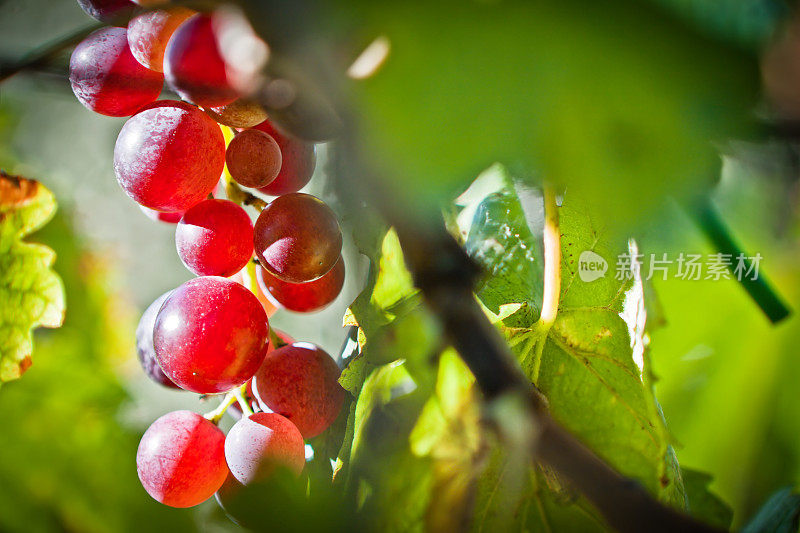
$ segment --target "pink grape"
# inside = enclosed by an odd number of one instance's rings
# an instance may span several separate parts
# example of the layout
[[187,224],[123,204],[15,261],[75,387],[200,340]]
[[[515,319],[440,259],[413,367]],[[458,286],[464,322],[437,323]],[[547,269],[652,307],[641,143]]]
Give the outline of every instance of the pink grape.
[[204,107],[222,106],[233,102],[239,95],[232,85],[228,75],[229,67],[220,53],[218,40],[215,32],[213,15],[199,14],[193,16],[181,24],[169,40],[164,57],[164,73],[169,84],[185,99]]
[[178,101],[161,101],[149,106],[132,117],[125,123],[117,139],[114,154],[114,168],[118,181],[126,193],[134,200],[148,208],[168,212],[184,211],[206,198],[218,182],[224,166],[225,145],[221,130],[214,121],[196,107]]
[[345,265],[341,256],[334,267],[320,278],[306,283],[292,283],[280,280],[261,267],[257,266],[257,280],[262,291],[277,305],[288,310],[301,313],[307,313],[322,310],[335,300],[343,287],[345,276]]
[[275,413],[256,413],[240,420],[230,429],[225,440],[225,456],[231,473],[241,484],[247,484],[252,481],[266,478],[277,468],[287,468],[299,475],[305,465],[305,452],[303,438],[298,429],[289,420]]
[[127,30],[127,37],[132,54],[143,66],[158,72],[163,72],[163,61],[166,47],[170,38],[179,25],[197,12],[181,6],[175,6],[158,10],[147,11],[136,16],[130,20]]
[[165,375],[182,388],[200,394],[213,394],[227,391],[242,384],[252,377],[263,361],[267,350],[269,328],[266,314],[257,298],[242,285],[226,278],[209,276],[196,278],[186,282],[172,292],[157,315],[154,331],[154,343],[157,360]]
[[253,223],[243,208],[228,200],[208,200],[203,201],[186,211],[176,229],[176,246],[180,259],[189,270],[199,276],[231,276],[246,266],[253,254]]
[[255,252],[262,266],[273,275],[282,280],[297,283],[312,281],[329,272],[339,259],[342,247],[342,234],[334,212],[322,201],[311,195],[300,193],[293,193],[278,197],[265,207],[260,214],[255,224],[254,235]]
[[136,458],[138,474],[143,487],[154,499],[168,506],[181,508],[194,506],[210,498],[223,484],[228,473],[225,457],[225,435],[214,424],[195,413],[188,411],[174,411],[159,418],[147,429],[140,442]]
[[97,20],[107,23],[113,23],[130,15],[136,7],[130,0],[77,0],[80,7],[89,15]]
[[144,106],[153,102],[159,97],[163,83],[163,75],[143,67],[134,57],[128,45],[126,30],[122,28],[109,27],[95,31],[75,47],[70,59],[70,81],[74,94],[85,107],[100,114],[117,117],[133,115]]
[[315,147],[313,143],[306,142],[279,131],[270,121],[266,120],[254,128],[269,134],[276,141],[280,148],[282,156],[282,162],[280,171],[275,179],[267,185],[258,190],[270,196],[276,196],[299,191],[309,182],[313,174],[316,162]]
[[172,291],[168,291],[155,300],[145,311],[141,317],[136,330],[136,344],[138,359],[143,369],[150,379],[157,383],[170,388],[179,388],[163,372],[157,362],[153,342],[153,334],[156,317],[162,305]]
[[317,346],[307,343],[292,343],[269,353],[253,378],[252,385],[253,392],[262,410],[275,412],[287,418],[297,426],[304,438],[311,438],[319,434],[329,427],[337,417],[345,397],[345,392],[338,381],[341,371],[332,358],[323,350]]
[[219,123],[225,125],[236,128],[250,128],[259,124],[267,118],[266,110],[259,104],[251,100],[241,98],[229,104],[223,106],[209,107],[204,110]]
[[231,175],[236,182],[246,187],[257,188],[267,185],[276,178],[279,173],[282,163],[282,157],[280,148],[276,141],[268,134],[256,129],[248,129],[238,133],[230,142],[226,152],[226,164]]

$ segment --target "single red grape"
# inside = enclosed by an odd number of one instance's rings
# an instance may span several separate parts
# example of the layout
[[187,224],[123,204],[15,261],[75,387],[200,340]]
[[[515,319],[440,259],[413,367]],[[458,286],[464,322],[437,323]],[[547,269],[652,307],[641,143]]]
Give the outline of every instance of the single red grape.
[[255,224],[254,240],[255,252],[262,266],[279,279],[295,283],[301,283],[314,280],[329,272],[338,260],[342,249],[342,234],[334,212],[322,201],[311,195],[300,193],[291,193],[276,198],[262,210]]
[[228,170],[235,181],[241,185],[253,188],[265,186],[276,178],[281,168],[282,158],[280,148],[275,140],[270,135],[255,129],[248,129],[238,133],[229,143],[226,153],[226,162]]
[[228,473],[225,457],[225,436],[219,428],[198,414],[188,411],[174,411],[159,418],[147,429],[140,442],[136,458],[138,474],[143,487],[154,499],[168,506],[182,508],[194,506],[208,499],[221,487]]
[[253,378],[252,383],[253,393],[263,410],[281,414],[295,424],[305,439],[315,437],[329,427],[337,417],[345,397],[345,392],[338,381],[341,371],[332,358],[322,349],[312,344],[300,342],[288,345],[269,353]]
[[221,124],[236,128],[250,128],[255,126],[266,120],[267,116],[266,112],[260,104],[250,100],[241,98],[227,105],[206,108],[205,111],[215,120]]
[[134,3],[129,0],[77,0],[80,7],[89,15],[97,20],[106,23],[114,23],[124,19],[131,14],[136,7]]
[[85,107],[100,114],[117,117],[132,115],[144,106],[153,102],[159,97],[163,84],[163,75],[143,67],[134,57],[128,45],[126,30],[122,28],[109,27],[95,31],[74,48],[70,61],[70,81],[74,94]]
[[197,12],[179,5],[165,9],[143,12],[130,20],[127,31],[127,37],[132,54],[143,66],[158,72],[163,72],[163,64],[165,49],[170,38],[179,25]]
[[220,53],[218,40],[215,32],[213,15],[199,14],[193,16],[181,24],[168,42],[164,58],[164,73],[169,84],[185,99],[205,107],[221,106],[233,102],[239,95],[233,87],[228,74],[230,69]]
[[114,169],[120,185],[131,198],[148,208],[167,212],[184,211],[206,198],[218,182],[224,166],[225,145],[222,133],[216,122],[194,106],[176,101],[162,101],[149,106],[129,119],[123,127],[117,139],[114,154]]
[[254,127],[272,136],[280,147],[282,158],[282,163],[280,171],[275,179],[266,186],[259,188],[259,191],[271,196],[276,196],[299,191],[308,183],[314,172],[316,162],[315,147],[313,143],[306,142],[281,132],[267,120]]
[[238,421],[230,430],[225,440],[225,455],[231,474],[240,482],[244,484],[267,477],[278,467],[287,468],[299,475],[305,465],[305,453],[303,437],[293,423],[276,413],[256,413]]
[[244,268],[253,255],[253,223],[243,208],[228,200],[216,199],[209,199],[203,201],[186,211],[176,229],[176,247],[180,259],[190,271],[199,276],[231,276]]
[[138,359],[143,369],[150,379],[157,383],[170,388],[179,388],[163,372],[157,362],[153,342],[153,334],[156,317],[162,305],[172,291],[168,291],[150,304],[141,317],[136,330],[136,344]]
[[333,302],[340,293],[344,283],[345,275],[344,259],[340,257],[334,267],[327,273],[318,279],[304,283],[292,283],[283,281],[272,275],[262,267],[257,266],[257,279],[262,291],[277,305],[288,310],[301,313],[315,312],[323,309]]
[[268,344],[268,327],[267,317],[258,299],[242,285],[222,277],[197,277],[176,288],[162,306],[157,316],[154,331],[154,343],[157,360],[165,375],[183,389],[202,394],[220,393],[242,384],[252,377],[264,359]]

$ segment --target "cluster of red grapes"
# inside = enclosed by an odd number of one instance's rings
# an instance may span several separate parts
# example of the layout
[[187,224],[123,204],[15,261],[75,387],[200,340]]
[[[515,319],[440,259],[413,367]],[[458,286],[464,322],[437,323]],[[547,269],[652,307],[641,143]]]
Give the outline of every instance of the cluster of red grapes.
[[[246,99],[245,90],[257,70],[232,63],[224,42],[239,50],[243,41],[230,36],[230,26],[241,32],[241,20],[231,24],[228,14],[196,12],[176,5],[138,12],[130,0],[78,0],[83,9],[98,20],[114,23],[125,20],[127,27],[110,26],[94,32],[76,47],[70,60],[70,83],[81,104],[98,113],[114,117],[130,116],[118,135],[114,152],[114,170],[120,186],[151,218],[176,224],[176,248],[182,263],[197,277],[162,295],[145,310],[136,332],[137,351],[144,370],[156,383],[204,395],[227,393],[219,408],[205,416],[187,411],[170,412],[154,422],[143,435],[137,454],[138,474],[145,489],[154,499],[176,508],[197,505],[212,496],[225,482],[247,484],[285,467],[299,474],[305,465],[305,440],[320,434],[337,418],[346,394],[337,381],[341,370],[330,356],[318,347],[269,330],[268,318],[279,307],[299,312],[317,311],[333,301],[343,286],[342,234],[334,212],[316,197],[298,192],[309,181],[315,165],[315,146],[275,129],[260,106]],[[219,183],[226,165],[230,176],[238,184],[275,197],[259,214],[255,224],[242,206],[219,197]],[[226,436],[215,424],[236,398],[242,415]],[[157,101],[165,81],[183,99]],[[236,132],[226,147],[222,126]],[[258,41],[252,35],[243,42],[258,52]]]

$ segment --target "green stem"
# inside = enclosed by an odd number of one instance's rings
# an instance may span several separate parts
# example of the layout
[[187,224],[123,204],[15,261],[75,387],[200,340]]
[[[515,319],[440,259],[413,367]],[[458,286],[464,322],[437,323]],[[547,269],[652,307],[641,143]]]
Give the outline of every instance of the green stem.
[[269,334],[270,342],[273,346],[275,350],[289,344],[279,337],[273,328],[270,328]]
[[243,416],[248,417],[254,414],[254,413],[244,396],[244,392],[246,389],[246,384],[236,388],[231,391],[238,402],[243,414]]
[[[747,273],[754,265],[753,258],[747,255],[734,239],[731,232],[714,206],[708,196],[703,195],[690,206],[693,215],[698,225],[719,253],[729,254],[733,260],[743,256]],[[788,316],[791,311],[771,285],[763,273],[759,272],[758,276],[754,279],[747,276],[734,276],[745,290],[773,324],[779,322]],[[733,261],[727,265],[731,273],[735,275]]]
[[531,378],[535,385],[538,381],[539,373],[544,346],[549,332],[556,319],[559,303],[561,284],[561,254],[559,216],[555,190],[551,185],[544,184],[544,198],[545,216],[543,237],[544,257],[544,282],[543,297],[540,318],[536,325],[536,335],[537,343],[533,362]]
[[237,399],[233,389],[225,395],[217,408],[203,415],[208,420],[217,425],[227,410]]

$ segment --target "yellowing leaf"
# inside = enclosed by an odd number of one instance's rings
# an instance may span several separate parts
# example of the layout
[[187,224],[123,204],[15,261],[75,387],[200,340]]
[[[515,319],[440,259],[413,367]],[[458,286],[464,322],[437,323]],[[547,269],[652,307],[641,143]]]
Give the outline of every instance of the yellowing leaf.
[[64,289],[60,278],[50,268],[55,258],[54,252],[46,246],[24,242],[23,238],[44,225],[52,216],[56,208],[54,197],[50,191],[36,181],[0,173],[0,383],[19,378],[31,364],[32,340],[32,329],[36,327],[58,327],[63,323],[65,304]]

